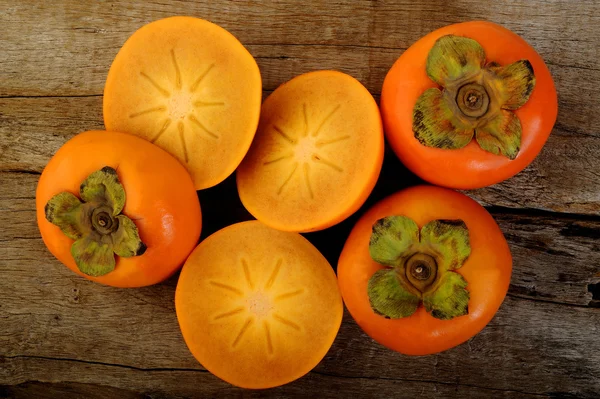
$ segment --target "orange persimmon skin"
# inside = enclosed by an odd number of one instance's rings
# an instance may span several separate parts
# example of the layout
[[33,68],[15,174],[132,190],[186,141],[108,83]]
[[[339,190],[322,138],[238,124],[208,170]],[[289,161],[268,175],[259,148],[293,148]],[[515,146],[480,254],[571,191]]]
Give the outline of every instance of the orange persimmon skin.
[[[541,150],[551,132],[556,120],[558,107],[556,89],[548,68],[538,53],[522,38],[504,27],[490,22],[476,21],[446,26],[428,34],[415,43],[401,55],[387,74],[383,86],[381,98],[381,109],[386,137],[395,153],[408,168],[423,179],[433,184],[460,189],[473,189],[495,184],[513,176],[530,164]],[[494,61],[504,66],[522,59],[530,60],[535,73],[536,85],[527,103],[522,107],[514,111],[521,122],[522,128],[521,148],[515,160],[499,155],[495,155],[480,148],[474,138],[465,148],[454,150],[441,149],[423,146],[415,137],[412,127],[413,109],[418,98],[426,89],[439,86],[427,76],[425,67],[428,54],[438,38],[450,34],[472,38],[481,44],[485,50],[487,62]]]
[[[350,313],[362,329],[376,341],[393,350],[409,355],[424,355],[440,352],[461,344],[483,329],[499,309],[508,289],[512,268],[512,260],[509,248],[502,233],[492,217],[485,209],[467,196],[447,189],[430,186],[417,186],[393,194],[375,205],[358,221],[345,244],[338,263],[338,281],[344,301]],[[392,215],[402,215],[410,217],[421,227],[431,220],[442,219],[463,219],[469,230],[471,253],[464,264],[456,271],[467,280],[470,297],[467,315],[448,320],[439,320],[428,314],[422,304],[412,316],[399,319],[387,319],[372,311],[367,293],[367,284],[373,274],[384,267],[369,256],[369,242],[373,225],[378,219]]]
[[[140,287],[154,284],[162,281],[178,270],[198,242],[201,229],[201,211],[196,192],[190,176],[186,170],[176,159],[160,148],[136,136],[120,133],[100,131],[89,131],[75,136],[61,147],[46,166],[39,180],[36,192],[37,221],[44,243],[53,255],[75,273],[102,284],[119,287]],[[134,221],[139,231],[140,238],[148,248],[143,255],[126,258],[116,256],[116,269],[104,276],[94,277],[83,274],[77,267],[70,251],[73,240],[67,237],[60,229],[46,219],[44,208],[49,199],[60,192],[67,191],[79,196],[79,185],[93,172],[107,166],[115,168],[126,195],[126,202],[122,213]]]

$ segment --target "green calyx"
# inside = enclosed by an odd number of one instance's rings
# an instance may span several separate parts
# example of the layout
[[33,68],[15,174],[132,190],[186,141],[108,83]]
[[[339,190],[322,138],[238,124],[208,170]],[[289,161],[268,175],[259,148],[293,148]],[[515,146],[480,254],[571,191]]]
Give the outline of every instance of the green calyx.
[[444,320],[468,314],[469,293],[466,289],[468,283],[456,270],[462,266],[470,254],[469,232],[464,222],[460,220],[435,220],[428,223],[420,230],[413,220],[405,216],[390,216],[379,220],[374,224],[369,246],[370,255],[377,262],[388,267],[376,272],[370,279],[368,285],[368,294],[371,306],[374,312],[387,318],[396,319],[411,316],[422,302],[425,308],[433,317]]
[[65,235],[75,241],[71,247],[71,253],[79,270],[84,273],[91,276],[102,276],[114,270],[116,264],[115,255],[129,257],[142,255],[146,249],[145,244],[141,241],[137,227],[133,221],[126,216],[121,214],[125,203],[126,197],[123,187],[119,181],[116,170],[110,167],[105,167],[89,175],[80,187],[80,198],[69,192],[61,192],[50,199],[45,207],[45,215],[47,220],[59,227]]
[[465,147],[474,137],[481,148],[485,151],[515,159],[520,149],[522,128],[520,121],[513,111],[523,106],[528,100],[535,85],[535,77],[532,65],[528,60],[521,60],[505,66],[501,66],[494,62],[486,63],[485,53],[480,44],[473,39],[451,35],[447,35],[438,39],[429,53],[426,65],[427,74],[432,80],[441,86],[442,90],[435,88],[428,89],[418,98],[413,111],[413,131],[417,139],[426,146],[444,149],[459,149]]

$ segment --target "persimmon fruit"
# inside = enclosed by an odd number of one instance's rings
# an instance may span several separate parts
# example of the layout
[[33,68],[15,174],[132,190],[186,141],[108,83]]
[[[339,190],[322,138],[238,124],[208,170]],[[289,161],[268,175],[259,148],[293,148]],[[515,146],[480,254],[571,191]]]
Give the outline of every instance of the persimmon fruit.
[[381,108],[386,137],[395,153],[408,168],[423,179],[433,184],[460,189],[474,189],[498,183],[518,173],[533,161],[549,137],[557,117],[557,94],[551,74],[540,55],[522,38],[502,26],[490,22],[476,21],[446,26],[423,37],[407,49],[394,64],[386,76],[382,89]]
[[258,221],[248,221],[229,226],[213,234],[200,243],[187,260],[181,272],[175,295],[176,314],[187,346],[199,362],[214,375],[236,386],[247,388],[270,388],[290,382],[306,374],[319,363],[331,347],[341,324],[343,306],[334,271],[327,261],[313,245],[297,233],[283,232],[268,227]]
[[109,70],[104,91],[103,109],[105,126],[109,130],[135,134],[156,144],[178,158],[188,168],[197,190],[211,187],[222,181],[233,172],[245,155],[255,134],[259,118],[262,90],[260,71],[253,57],[231,33],[208,21],[191,17],[169,17],[143,26],[127,40],[116,56]]
[[431,186],[417,186],[393,194],[374,205],[356,224],[347,240],[340,256],[337,270],[340,289],[347,308],[360,327],[375,340],[389,348],[408,355],[424,355],[443,351],[463,343],[484,328],[497,312],[508,290],[512,268],[512,259],[506,240],[491,215],[481,206],[467,196],[448,189]]
[[70,269],[80,275],[103,284],[119,287],[139,287],[155,284],[167,278],[179,268],[198,242],[201,229],[201,212],[197,194],[190,176],[184,167],[172,156],[158,147],[138,137],[122,133],[99,131],[90,131],[77,135],[65,143],[49,161],[38,182],[36,193],[36,211],[38,225],[44,242],[52,254]]
[[378,107],[372,96],[362,84],[349,75],[334,71],[316,71],[298,76],[278,87],[264,102],[257,134],[249,152],[237,171],[237,185],[241,201],[251,214],[269,226],[285,231],[306,232],[324,229],[340,222],[356,211],[365,201],[375,185],[382,166],[384,143],[381,120]]

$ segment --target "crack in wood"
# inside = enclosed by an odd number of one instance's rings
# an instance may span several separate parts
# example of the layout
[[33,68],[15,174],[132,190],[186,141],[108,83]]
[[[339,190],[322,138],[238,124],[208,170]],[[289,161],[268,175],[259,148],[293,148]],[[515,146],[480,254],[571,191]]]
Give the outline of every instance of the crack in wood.
[[349,379],[385,380],[390,381],[411,382],[457,386],[461,386],[492,391],[507,392],[512,392],[534,396],[547,397],[546,393],[535,393],[517,390],[498,388],[487,387],[471,384],[467,384],[459,382],[450,382],[435,380],[400,378],[379,377],[365,376],[351,376],[325,373],[317,370],[313,370],[312,373],[327,377]]
[[33,359],[53,361],[57,361],[74,362],[79,363],[122,368],[145,372],[173,372],[171,371],[180,372],[201,372],[208,373],[207,369],[179,368],[145,368],[123,364],[78,359],[70,358],[60,358],[47,356],[33,355],[0,355],[0,362],[6,359]]
[[[453,386],[461,386],[484,390],[502,392],[510,392],[534,396],[547,397],[547,393],[530,392],[519,390],[489,387],[459,382],[450,382],[438,380],[399,378],[364,376],[356,376],[328,373],[317,370],[313,370],[309,373],[319,375],[326,378],[354,379],[377,380],[382,380],[402,382],[412,382],[430,384],[437,384]],[[72,362],[86,364],[128,369],[143,372],[193,372],[208,373],[207,369],[199,368],[179,368],[175,367],[167,368],[145,368],[129,365],[69,358],[58,358],[46,356],[28,355],[6,355],[0,357],[0,361],[6,359],[34,359],[52,361]]]

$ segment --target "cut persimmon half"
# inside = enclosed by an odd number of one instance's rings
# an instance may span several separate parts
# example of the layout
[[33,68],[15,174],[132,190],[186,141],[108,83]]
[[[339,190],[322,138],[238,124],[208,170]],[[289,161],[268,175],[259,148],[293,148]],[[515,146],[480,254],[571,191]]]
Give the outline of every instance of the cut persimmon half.
[[255,389],[275,387],[292,381],[306,374],[317,365],[330,349],[340,327],[343,308],[335,274],[327,261],[313,245],[299,234],[275,230],[256,220],[232,225],[215,233],[203,241],[190,256],[183,267],[176,290],[175,301],[177,316],[185,342],[192,353],[205,368],[218,377],[236,386]]
[[107,129],[135,134],[152,142],[174,155],[188,168],[197,190],[216,185],[232,173],[244,157],[254,137],[260,112],[262,87],[259,69],[253,57],[235,37],[224,29],[205,20],[189,17],[172,17],[153,22],[142,27],[129,38],[118,53],[108,73],[103,99],[104,121]]
[[357,210],[364,202],[374,187],[382,166],[384,145],[382,124],[377,104],[369,92],[359,81],[344,73],[333,71],[317,71],[301,75],[280,86],[264,101],[257,133],[249,152],[237,171],[237,186],[242,203],[253,216],[271,227],[286,231],[306,232],[320,230],[339,223]]

